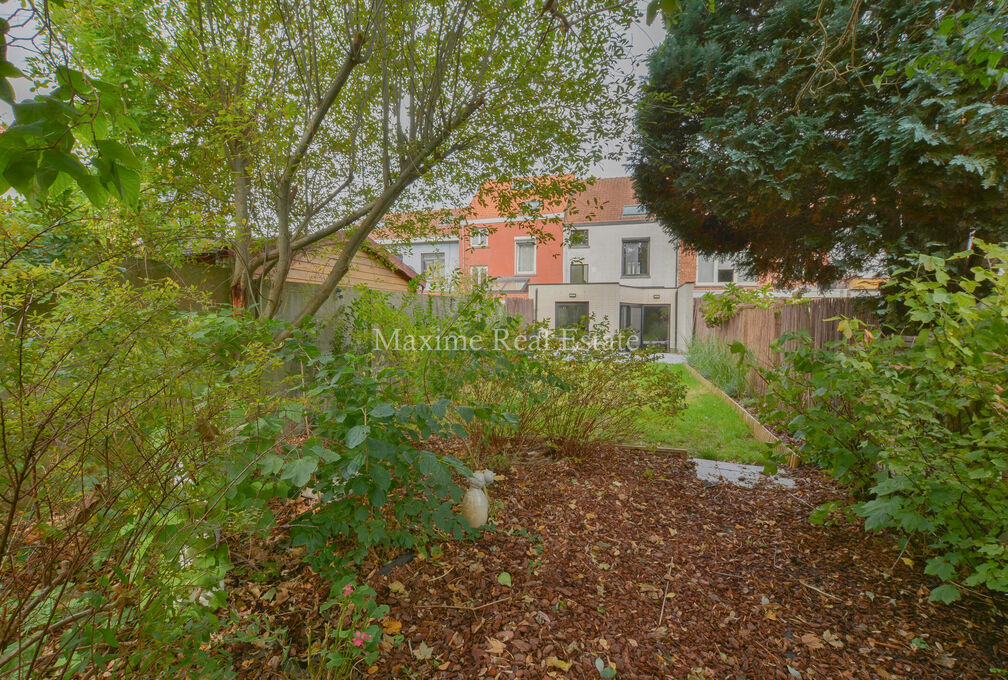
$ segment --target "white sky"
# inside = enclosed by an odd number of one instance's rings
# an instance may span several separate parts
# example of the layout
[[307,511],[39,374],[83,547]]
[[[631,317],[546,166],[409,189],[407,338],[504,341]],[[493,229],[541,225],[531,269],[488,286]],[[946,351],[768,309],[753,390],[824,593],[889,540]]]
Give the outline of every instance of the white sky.
[[[659,16],[650,27],[644,22],[645,0],[638,3],[640,14],[638,21],[631,27],[630,38],[634,72],[639,85],[647,75],[646,56],[662,42],[666,33],[663,22]],[[625,164],[629,162],[629,144],[633,130],[630,124],[621,139],[610,140],[608,151],[618,152],[621,156],[621,160],[601,162],[592,168],[592,174],[600,178],[622,176],[629,174]]]

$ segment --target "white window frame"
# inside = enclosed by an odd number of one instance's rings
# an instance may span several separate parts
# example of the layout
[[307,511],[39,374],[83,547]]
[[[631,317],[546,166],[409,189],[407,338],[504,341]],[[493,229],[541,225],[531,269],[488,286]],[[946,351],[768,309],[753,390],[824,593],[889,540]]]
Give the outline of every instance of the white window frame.
[[574,284],[573,278],[573,267],[582,267],[584,274],[584,281],[578,283],[588,283],[589,279],[589,268],[588,263],[581,260],[574,260],[569,263],[568,273],[569,283]]
[[[515,260],[514,269],[516,276],[522,276],[527,275],[532,276],[536,275],[537,241],[534,237],[515,237],[514,241],[515,243],[514,256]],[[532,271],[523,271],[519,269],[519,244],[530,244],[533,246],[532,253]]]
[[[571,232],[568,245],[569,248],[588,248],[590,245],[590,239],[589,230],[586,228],[573,228]],[[575,242],[574,235],[577,232],[583,232],[584,236],[584,240],[580,242]]]
[[488,265],[472,265],[469,269],[470,277],[473,282],[477,284],[482,284],[489,278],[488,271]]
[[[746,279],[741,273],[739,266],[732,262],[731,259],[718,257],[708,257],[698,254],[696,264],[696,284],[699,285],[715,287],[723,287],[729,282],[717,281],[718,270],[732,268],[732,283],[739,285],[757,285],[759,281],[752,279]],[[701,279],[701,259],[709,262],[713,262],[713,269],[714,275],[712,280]]]
[[440,263],[435,266],[437,270],[434,275],[443,275],[447,267],[447,253],[440,250],[431,251],[420,253],[421,276],[428,270],[424,265],[424,257],[431,256],[440,257]]
[[487,228],[473,228],[470,232],[469,240],[471,248],[488,248],[488,237],[489,233]]

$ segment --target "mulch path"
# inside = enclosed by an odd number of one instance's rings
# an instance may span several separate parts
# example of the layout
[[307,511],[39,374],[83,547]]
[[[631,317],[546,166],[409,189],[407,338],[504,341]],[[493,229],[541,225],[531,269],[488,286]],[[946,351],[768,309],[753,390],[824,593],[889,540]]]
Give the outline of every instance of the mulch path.
[[664,455],[606,451],[586,460],[515,466],[489,488],[494,529],[473,542],[447,543],[440,556],[416,560],[368,581],[391,608],[387,627],[405,638],[398,646],[387,645],[371,676],[383,678],[600,678],[596,659],[615,668],[618,678],[789,678],[989,678],[1008,665],[1008,623],[987,594],[970,594],[952,605],[928,604],[927,595],[937,582],[923,574],[923,558],[910,550],[901,555],[892,536],[865,533],[856,522],[826,527],[809,525],[806,517],[813,506],[840,496],[815,470],[796,471],[797,488],[742,489],[725,484],[705,487],[693,476],[691,463]]

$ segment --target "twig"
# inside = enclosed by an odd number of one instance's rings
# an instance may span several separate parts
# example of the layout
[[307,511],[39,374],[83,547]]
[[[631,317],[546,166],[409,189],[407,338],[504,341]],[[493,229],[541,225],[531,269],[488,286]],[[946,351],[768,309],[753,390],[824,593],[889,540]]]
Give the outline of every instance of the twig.
[[674,563],[674,558],[669,562],[669,567],[667,572],[665,588],[663,594],[661,607],[657,627],[661,626],[670,583],[671,579],[672,568]]
[[474,611],[494,605],[509,600],[510,596],[484,604],[475,606],[461,606],[442,604],[418,604],[417,608],[443,608],[463,610]]
[[842,599],[808,583],[798,578],[799,583],[804,586],[819,593],[836,601],[842,601]]

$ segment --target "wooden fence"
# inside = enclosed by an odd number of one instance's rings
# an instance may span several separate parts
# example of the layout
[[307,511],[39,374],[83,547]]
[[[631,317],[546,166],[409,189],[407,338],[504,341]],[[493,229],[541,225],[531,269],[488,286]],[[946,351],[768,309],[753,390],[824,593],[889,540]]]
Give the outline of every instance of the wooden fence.
[[[822,347],[831,342],[841,339],[836,320],[829,320],[839,316],[857,318],[874,325],[878,322],[870,308],[870,302],[860,298],[817,298],[801,304],[791,304],[779,303],[768,309],[761,309],[748,307],[738,310],[733,318],[721,326],[712,328],[705,323],[701,310],[703,302],[700,298],[694,300],[694,338],[714,337],[728,343],[740,341],[763,366],[776,366],[780,361],[780,355],[772,349],[773,343],[784,334],[803,330],[808,332],[816,347]],[[750,378],[750,390],[758,392],[763,392],[758,380]]]
[[504,305],[507,313],[512,316],[519,316],[527,323],[531,323],[535,322],[535,306],[534,301],[530,298],[509,297],[504,297]]

